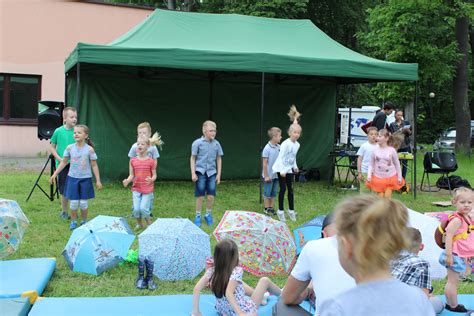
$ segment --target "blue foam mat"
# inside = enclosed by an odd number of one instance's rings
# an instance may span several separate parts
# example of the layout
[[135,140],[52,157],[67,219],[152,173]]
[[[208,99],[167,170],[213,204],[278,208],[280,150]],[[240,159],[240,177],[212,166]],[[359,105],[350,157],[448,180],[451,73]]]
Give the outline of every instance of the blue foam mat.
[[[459,294],[458,297],[458,302],[459,304],[463,304],[468,310],[474,310],[474,294]],[[461,316],[465,314],[461,313],[457,313],[449,311],[445,309],[444,309],[442,313],[441,313],[437,315],[446,316],[455,316],[453,315]],[[444,295],[439,295],[439,296],[445,305],[446,301],[446,300]]]
[[56,266],[56,262],[55,258],[35,258],[33,259],[24,259],[0,261],[0,298],[12,298],[21,296],[22,293],[29,291],[36,291],[40,295],[42,294],[53,273]]
[[[88,298],[84,297],[76,298],[46,298],[37,300],[33,306],[29,314],[30,316],[81,315],[93,316],[94,315],[156,315],[189,316],[192,310],[192,295],[161,295],[159,296],[110,297]],[[200,310],[203,316],[218,316],[214,307],[216,298],[212,295],[200,295]],[[270,296],[268,300],[268,304],[259,308],[258,315],[272,315],[272,307],[277,301],[277,296]]]

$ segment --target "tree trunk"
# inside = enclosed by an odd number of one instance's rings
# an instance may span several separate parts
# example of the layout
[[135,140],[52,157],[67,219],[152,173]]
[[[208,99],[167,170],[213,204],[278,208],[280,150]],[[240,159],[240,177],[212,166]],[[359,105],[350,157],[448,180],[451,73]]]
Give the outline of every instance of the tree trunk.
[[[473,25],[474,21],[470,21],[469,35],[470,39],[471,53],[472,62],[471,60],[471,73],[473,73],[474,75],[474,27]],[[474,94],[471,94],[470,106],[471,112],[471,119],[474,115]],[[474,91],[474,86],[472,82],[471,83],[471,91]]]
[[471,121],[470,111],[468,103],[468,40],[469,18],[465,16],[463,17],[457,17],[455,25],[455,34],[458,47],[458,51],[461,57],[457,65],[456,72],[453,82],[453,87],[456,128],[456,151],[466,154],[470,154],[471,136],[470,119]]
[[176,0],[168,0],[167,3],[167,8],[170,10],[175,10],[176,8]]
[[193,0],[184,0],[183,4],[182,11],[191,12],[193,8]]

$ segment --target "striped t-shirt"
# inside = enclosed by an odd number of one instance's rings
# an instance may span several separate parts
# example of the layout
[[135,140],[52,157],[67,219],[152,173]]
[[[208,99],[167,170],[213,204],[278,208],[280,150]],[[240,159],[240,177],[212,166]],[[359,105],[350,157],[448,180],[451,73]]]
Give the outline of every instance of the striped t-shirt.
[[153,173],[152,172],[156,167],[156,161],[149,157],[143,160],[136,157],[131,159],[131,164],[133,169],[134,175],[132,191],[138,192],[144,194],[152,193],[154,190],[154,183],[152,182],[148,184],[146,181],[146,177],[152,177]]

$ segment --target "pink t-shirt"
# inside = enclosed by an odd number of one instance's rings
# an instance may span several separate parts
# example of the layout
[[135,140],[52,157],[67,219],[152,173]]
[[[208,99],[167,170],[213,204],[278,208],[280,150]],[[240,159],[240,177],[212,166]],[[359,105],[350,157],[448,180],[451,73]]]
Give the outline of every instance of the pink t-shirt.
[[398,180],[401,181],[402,175],[399,161],[397,152],[393,147],[389,146],[383,147],[377,146],[373,151],[371,161],[369,165],[368,172],[368,178],[370,178],[373,174],[379,178],[389,178],[395,175],[397,175]]
[[[474,257],[474,231],[465,236],[466,238],[461,237],[453,242],[452,252],[463,258]],[[468,224],[464,218],[463,220],[461,215],[459,215],[458,219],[461,219],[461,227],[455,232],[455,236],[468,230]]]
[[152,193],[154,190],[154,183],[152,182],[148,184],[146,181],[146,177],[152,177],[153,173],[152,172],[156,167],[156,161],[149,157],[142,160],[137,157],[133,157],[130,162],[132,166],[134,175],[132,191],[138,192],[144,194]]

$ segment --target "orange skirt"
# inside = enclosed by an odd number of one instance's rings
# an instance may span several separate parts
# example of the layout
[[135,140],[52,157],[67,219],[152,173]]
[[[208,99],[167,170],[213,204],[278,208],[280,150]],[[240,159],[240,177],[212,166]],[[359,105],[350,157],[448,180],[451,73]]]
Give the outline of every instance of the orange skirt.
[[366,187],[370,189],[375,192],[380,193],[384,192],[388,189],[397,190],[401,189],[405,184],[405,181],[402,177],[402,183],[398,185],[398,179],[397,175],[387,178],[380,178],[374,175],[372,175],[371,182],[367,182],[365,183]]

